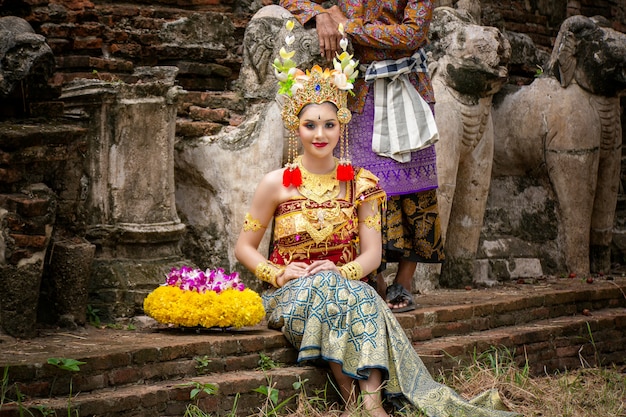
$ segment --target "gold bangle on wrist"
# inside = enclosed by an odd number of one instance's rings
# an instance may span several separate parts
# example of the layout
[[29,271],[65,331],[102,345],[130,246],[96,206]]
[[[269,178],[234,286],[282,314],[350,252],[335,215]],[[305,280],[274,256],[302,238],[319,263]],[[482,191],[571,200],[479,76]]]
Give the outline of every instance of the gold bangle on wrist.
[[256,277],[265,282],[267,282],[273,286],[278,288],[277,279],[278,275],[283,271],[285,267],[277,265],[271,262],[266,260],[259,263],[255,269],[254,273]]
[[362,266],[357,262],[353,261],[344,265],[339,268],[340,274],[345,278],[351,280],[360,280],[363,276],[363,271]]

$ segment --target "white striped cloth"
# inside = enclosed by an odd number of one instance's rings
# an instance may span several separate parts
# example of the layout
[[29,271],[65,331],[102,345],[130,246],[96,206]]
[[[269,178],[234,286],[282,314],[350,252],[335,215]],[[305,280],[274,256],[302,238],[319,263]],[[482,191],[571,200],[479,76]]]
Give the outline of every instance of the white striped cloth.
[[374,81],[374,99],[375,103],[374,120],[374,129],[372,143],[372,150],[379,155],[391,158],[399,162],[407,162],[411,160],[411,153],[435,143],[439,137],[437,127],[430,107],[411,83],[408,76],[409,72],[427,72],[426,55],[422,48],[409,57],[396,60],[387,60],[372,62],[365,71],[365,80],[369,82]]

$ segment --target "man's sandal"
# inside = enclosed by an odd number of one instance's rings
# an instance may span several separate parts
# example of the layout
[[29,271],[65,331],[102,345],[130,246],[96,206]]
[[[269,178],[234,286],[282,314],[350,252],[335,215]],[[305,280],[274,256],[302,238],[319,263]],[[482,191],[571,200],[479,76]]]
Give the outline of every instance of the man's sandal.
[[387,303],[393,305],[402,304],[406,303],[405,307],[391,308],[392,312],[397,313],[405,312],[414,310],[416,307],[412,294],[405,288],[401,285],[397,283],[394,283],[387,287],[386,298]]

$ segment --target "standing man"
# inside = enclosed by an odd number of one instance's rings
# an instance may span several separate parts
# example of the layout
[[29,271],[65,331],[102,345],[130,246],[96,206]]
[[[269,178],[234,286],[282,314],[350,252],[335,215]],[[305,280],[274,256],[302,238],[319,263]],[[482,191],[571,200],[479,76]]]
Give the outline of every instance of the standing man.
[[[350,154],[354,165],[368,169],[380,178],[380,183],[389,197],[386,214],[383,219],[383,260],[377,276],[377,289],[394,312],[410,311],[416,308],[412,293],[413,275],[418,263],[441,263],[444,257],[436,194],[437,183],[435,150],[434,143],[438,138],[432,110],[435,101],[432,85],[426,67],[426,55],[423,48],[427,45],[433,5],[431,1],[403,0],[378,1],[374,0],[338,0],[336,5],[325,8],[322,0],[280,0],[280,5],[290,11],[298,21],[306,27],[315,26],[318,34],[321,54],[329,61],[341,50],[340,41],[344,36],[339,30],[340,23],[353,46],[355,59],[359,59],[362,78],[356,81],[353,96],[349,97],[348,105],[354,116],[349,128]],[[398,269],[393,283],[388,288],[382,276],[388,262],[398,262]]]

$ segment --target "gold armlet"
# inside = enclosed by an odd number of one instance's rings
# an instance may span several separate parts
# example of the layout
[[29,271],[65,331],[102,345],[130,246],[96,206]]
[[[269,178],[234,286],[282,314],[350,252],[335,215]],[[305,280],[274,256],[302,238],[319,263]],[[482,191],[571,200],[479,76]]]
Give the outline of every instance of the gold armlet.
[[277,279],[278,276],[286,267],[277,265],[269,261],[264,261],[259,263],[255,269],[254,273],[256,277],[265,282],[267,282],[273,286],[278,288]]
[[265,227],[260,223],[260,221],[254,218],[249,214],[251,213],[246,213],[243,225],[243,230],[246,231],[253,231],[255,232]]
[[344,265],[339,268],[340,274],[345,278],[351,280],[360,280],[363,276],[363,271],[362,266],[357,262],[353,261]]
[[380,213],[374,214],[376,215],[366,217],[364,222],[367,228],[374,229],[377,231],[381,231],[381,217]]

